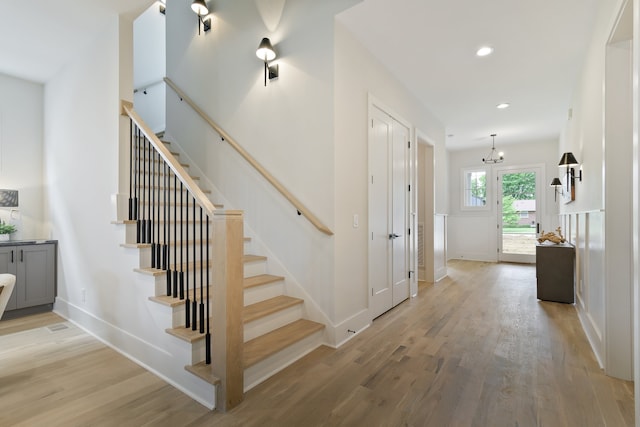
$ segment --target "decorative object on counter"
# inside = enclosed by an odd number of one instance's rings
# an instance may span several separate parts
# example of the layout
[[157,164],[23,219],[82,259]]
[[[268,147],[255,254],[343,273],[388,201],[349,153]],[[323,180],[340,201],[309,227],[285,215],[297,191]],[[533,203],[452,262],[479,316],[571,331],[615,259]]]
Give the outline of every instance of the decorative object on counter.
[[16,229],[15,225],[11,224],[8,224],[1,220],[0,221],[0,241],[6,241],[10,240],[10,234],[11,234],[18,230]]
[[561,227],[556,228],[557,234],[553,232],[544,233],[544,229],[542,232],[540,236],[537,240],[540,243],[547,241],[557,244],[565,243],[566,239],[564,237],[561,232]]
[[20,205],[18,204],[19,200],[18,197],[19,195],[17,190],[0,189],[0,207],[17,207]]

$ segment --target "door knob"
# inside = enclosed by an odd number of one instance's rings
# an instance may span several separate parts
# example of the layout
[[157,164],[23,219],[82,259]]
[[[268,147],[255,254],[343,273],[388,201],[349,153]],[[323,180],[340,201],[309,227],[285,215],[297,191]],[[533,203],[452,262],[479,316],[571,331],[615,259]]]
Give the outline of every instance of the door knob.
[[389,239],[391,240],[396,238],[401,237],[401,236],[394,233],[390,234],[389,235]]

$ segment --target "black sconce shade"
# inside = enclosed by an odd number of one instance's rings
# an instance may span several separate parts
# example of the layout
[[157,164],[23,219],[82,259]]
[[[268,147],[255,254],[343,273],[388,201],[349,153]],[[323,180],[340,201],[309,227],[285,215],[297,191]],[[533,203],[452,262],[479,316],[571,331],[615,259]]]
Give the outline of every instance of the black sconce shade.
[[565,152],[562,156],[560,162],[559,161],[559,166],[575,166],[579,165],[579,164],[572,152]]

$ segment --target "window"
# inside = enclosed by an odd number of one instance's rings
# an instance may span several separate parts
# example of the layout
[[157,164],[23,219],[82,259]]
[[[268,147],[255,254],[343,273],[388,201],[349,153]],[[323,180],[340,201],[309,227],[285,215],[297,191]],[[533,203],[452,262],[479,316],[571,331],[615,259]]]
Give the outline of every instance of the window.
[[529,218],[529,212],[527,211],[521,211],[519,214],[521,219],[525,219]]
[[467,169],[463,170],[462,187],[462,209],[472,210],[479,209],[488,209],[487,200],[487,173],[486,169]]

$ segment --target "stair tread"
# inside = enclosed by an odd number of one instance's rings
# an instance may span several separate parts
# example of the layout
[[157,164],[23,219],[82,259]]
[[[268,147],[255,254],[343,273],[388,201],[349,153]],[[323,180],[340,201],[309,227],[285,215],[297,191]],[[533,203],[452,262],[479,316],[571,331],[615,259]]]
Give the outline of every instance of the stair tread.
[[264,261],[267,260],[267,257],[258,255],[245,254],[247,255],[244,255],[244,260],[245,264],[247,262]]
[[208,383],[213,385],[217,385],[220,383],[220,379],[213,374],[213,369],[212,365],[207,365],[204,361],[194,365],[189,365],[185,366],[186,370],[191,373],[202,379]]
[[[142,249],[151,247],[151,243],[121,243],[120,246],[125,248]],[[171,241],[168,245],[172,247],[179,246],[183,245],[183,241],[179,240],[177,241]],[[189,240],[185,242],[189,246],[193,245],[193,240]],[[252,238],[244,237],[245,242],[249,242]],[[201,244],[199,239],[195,241],[196,245]],[[165,242],[156,242],[161,245]],[[214,243],[210,242],[210,246]]]
[[245,277],[243,284],[245,289],[251,288],[267,284],[272,283],[278,282],[284,280],[284,277],[267,274],[262,274],[258,275],[249,277]]
[[[150,267],[146,267],[142,268],[135,268],[134,271],[144,274],[155,276],[166,274],[166,270]],[[183,263],[183,270],[188,270],[199,269],[202,263],[199,261],[194,262]],[[175,269],[176,265],[171,264],[169,268],[173,271],[177,270]],[[211,262],[208,263],[211,264]]]
[[[170,307],[174,307],[185,304],[185,299],[182,300],[178,297],[174,297],[171,295],[161,295],[157,296],[150,296],[148,300]],[[185,297],[191,299],[193,295],[193,288],[191,287],[185,293]],[[199,301],[200,298],[200,289],[198,286],[196,289],[196,296]],[[211,296],[213,291],[213,287],[209,285],[209,295]],[[203,289],[206,299],[206,293],[207,289],[205,288]]]
[[291,307],[304,303],[302,299],[282,295],[243,307],[243,321],[245,324],[285,309]]
[[[166,270],[150,267],[146,267],[142,268],[135,268],[134,271],[144,274],[155,276],[166,274]],[[194,267],[199,268],[201,263],[198,261],[196,261],[194,266],[194,262],[184,263],[182,264],[186,266],[186,269],[192,270]],[[266,259],[266,257],[262,257],[253,255],[244,255],[244,262],[251,262],[255,257],[262,258]],[[172,271],[175,270],[176,265],[172,264],[170,266]]]
[[192,331],[191,327],[187,328],[183,326],[174,328],[170,328],[164,329],[167,333],[187,342],[192,343],[205,339],[205,334],[199,332],[199,329],[193,330]]
[[245,343],[243,360],[245,369],[250,367],[276,353],[316,332],[323,330],[325,325],[305,319],[300,319],[279,328],[259,337],[253,339]]

